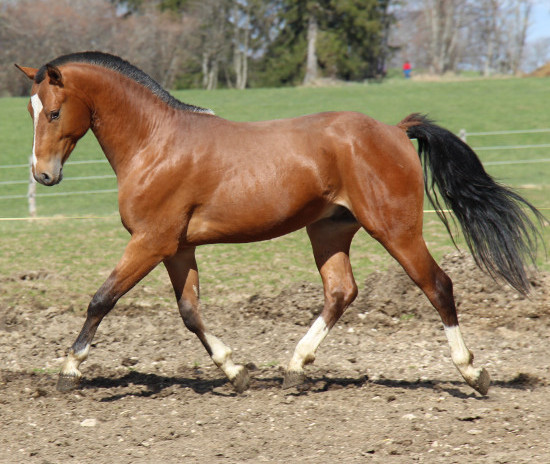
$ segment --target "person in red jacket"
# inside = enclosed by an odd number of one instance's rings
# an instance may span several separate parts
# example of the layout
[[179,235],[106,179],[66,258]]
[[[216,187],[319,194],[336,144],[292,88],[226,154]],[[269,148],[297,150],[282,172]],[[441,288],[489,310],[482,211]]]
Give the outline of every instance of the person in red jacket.
[[403,73],[405,78],[408,79],[411,77],[412,66],[408,60],[406,60],[403,65],[402,70],[403,68]]

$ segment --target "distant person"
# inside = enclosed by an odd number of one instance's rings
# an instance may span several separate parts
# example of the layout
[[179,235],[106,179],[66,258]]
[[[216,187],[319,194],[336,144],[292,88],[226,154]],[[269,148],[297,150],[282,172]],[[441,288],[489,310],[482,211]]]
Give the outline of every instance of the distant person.
[[412,66],[408,60],[406,60],[403,65],[402,70],[403,68],[403,73],[405,78],[408,79],[411,77]]

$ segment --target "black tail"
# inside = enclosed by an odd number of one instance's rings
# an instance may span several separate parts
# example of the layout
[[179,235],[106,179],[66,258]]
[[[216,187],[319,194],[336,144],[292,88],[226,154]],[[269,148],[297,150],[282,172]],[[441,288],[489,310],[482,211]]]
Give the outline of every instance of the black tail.
[[[409,137],[418,141],[418,152],[424,166],[424,178],[427,195],[452,237],[451,231],[443,206],[453,211],[461,226],[468,246],[477,264],[488,271],[491,276],[504,278],[510,285],[523,294],[527,294],[529,290],[529,281],[526,274],[525,261],[535,262],[538,241],[541,236],[534,223],[526,213],[530,210],[541,224],[544,219],[543,215],[531,204],[512,190],[496,182],[485,170],[476,154],[465,142],[449,131],[436,125],[425,116],[418,114],[411,114],[397,125],[404,129]],[[433,186],[438,186],[439,196]]]

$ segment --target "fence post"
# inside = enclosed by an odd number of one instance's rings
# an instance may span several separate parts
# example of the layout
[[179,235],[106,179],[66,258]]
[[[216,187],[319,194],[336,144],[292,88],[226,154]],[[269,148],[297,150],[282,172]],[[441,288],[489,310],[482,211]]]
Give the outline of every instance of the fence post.
[[459,137],[462,141],[466,143],[467,141],[466,131],[465,129],[461,129],[459,132]]
[[29,178],[28,194],[27,195],[28,199],[29,211],[29,217],[36,217],[36,182],[33,175],[32,170],[32,154],[29,160],[30,165]]

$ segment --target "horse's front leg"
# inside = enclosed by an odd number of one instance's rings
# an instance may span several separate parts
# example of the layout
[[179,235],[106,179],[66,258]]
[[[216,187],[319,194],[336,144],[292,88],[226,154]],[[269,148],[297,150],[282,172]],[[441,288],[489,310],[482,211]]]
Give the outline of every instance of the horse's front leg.
[[151,247],[157,240],[149,240],[145,237],[132,237],[121,259],[109,277],[96,293],[89,304],[86,319],[82,329],[76,340],[70,349],[60,372],[57,387],[58,391],[67,391],[77,387],[81,376],[79,365],[87,358],[92,341],[99,324],[107,313],[113,308],[117,301],[141,279],[151,271],[165,256],[157,250]]
[[199,312],[199,280],[194,248],[188,248],[164,260],[168,272],[175,292],[180,314],[186,327],[198,337],[216,365],[221,369],[230,381],[236,391],[240,393],[248,388],[249,382],[248,370],[242,365],[235,364],[232,359],[232,350],[218,338],[206,330]]

